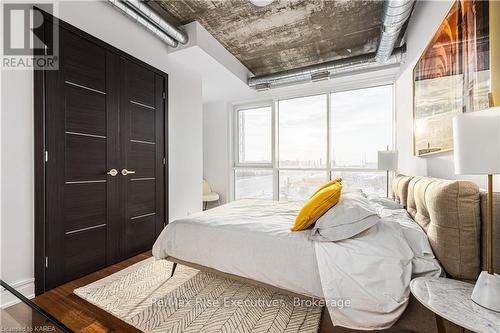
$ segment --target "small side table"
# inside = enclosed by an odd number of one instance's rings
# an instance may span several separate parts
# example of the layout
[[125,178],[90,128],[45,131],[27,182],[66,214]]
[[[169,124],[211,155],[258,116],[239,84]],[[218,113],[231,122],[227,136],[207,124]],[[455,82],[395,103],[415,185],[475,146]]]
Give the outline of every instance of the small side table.
[[411,292],[419,302],[433,312],[436,316],[436,321],[439,333],[446,333],[443,318],[459,326],[472,331],[482,333],[495,333],[500,332],[500,313],[486,309],[475,303],[471,300],[471,296],[474,285],[469,283],[451,279],[430,277],[420,277],[411,281],[410,286]]

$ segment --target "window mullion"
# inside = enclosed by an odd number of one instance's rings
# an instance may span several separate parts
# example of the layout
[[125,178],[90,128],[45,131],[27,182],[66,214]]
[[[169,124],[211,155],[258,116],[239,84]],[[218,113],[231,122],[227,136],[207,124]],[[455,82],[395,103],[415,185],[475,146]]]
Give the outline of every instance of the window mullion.
[[279,200],[279,101],[274,101],[273,104],[273,163],[273,200]]
[[329,94],[326,94],[327,102],[327,122],[326,126],[327,134],[327,152],[326,156],[327,158],[326,165],[328,174],[327,179],[331,180],[331,155],[330,157],[331,151],[331,132],[330,128],[331,128],[330,124],[331,118],[331,94],[327,93]]

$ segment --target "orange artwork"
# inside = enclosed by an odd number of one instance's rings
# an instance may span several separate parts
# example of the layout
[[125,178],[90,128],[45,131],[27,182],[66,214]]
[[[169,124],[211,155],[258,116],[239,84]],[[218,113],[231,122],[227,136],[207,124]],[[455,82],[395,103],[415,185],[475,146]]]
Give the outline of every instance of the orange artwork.
[[416,156],[445,151],[453,149],[452,119],[456,114],[480,110],[488,107],[488,95],[490,88],[489,42],[488,1],[471,1],[459,0],[455,2],[414,68],[414,150]]

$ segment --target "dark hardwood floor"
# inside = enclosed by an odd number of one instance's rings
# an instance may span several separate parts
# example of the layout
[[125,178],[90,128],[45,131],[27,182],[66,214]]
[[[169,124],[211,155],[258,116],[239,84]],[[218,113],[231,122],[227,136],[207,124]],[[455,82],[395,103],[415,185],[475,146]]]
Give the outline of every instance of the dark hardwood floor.
[[151,256],[151,252],[149,251],[103,269],[55,288],[45,293],[34,298],[33,301],[71,329],[76,332],[140,332],[140,331],[121,320],[91,304],[73,294],[73,290],[91,283],[110,275],[147,258]]

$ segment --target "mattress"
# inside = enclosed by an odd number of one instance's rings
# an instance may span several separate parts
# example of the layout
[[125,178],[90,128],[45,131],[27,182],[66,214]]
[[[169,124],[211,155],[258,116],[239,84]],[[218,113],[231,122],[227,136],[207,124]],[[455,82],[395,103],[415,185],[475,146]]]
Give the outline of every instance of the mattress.
[[316,258],[314,243],[308,239],[309,231],[290,233],[290,228],[301,206],[300,203],[245,199],[233,202],[213,209],[171,222],[163,231],[153,247],[153,255],[157,258],[173,257],[222,271],[262,282],[303,295],[319,297],[323,296]]

